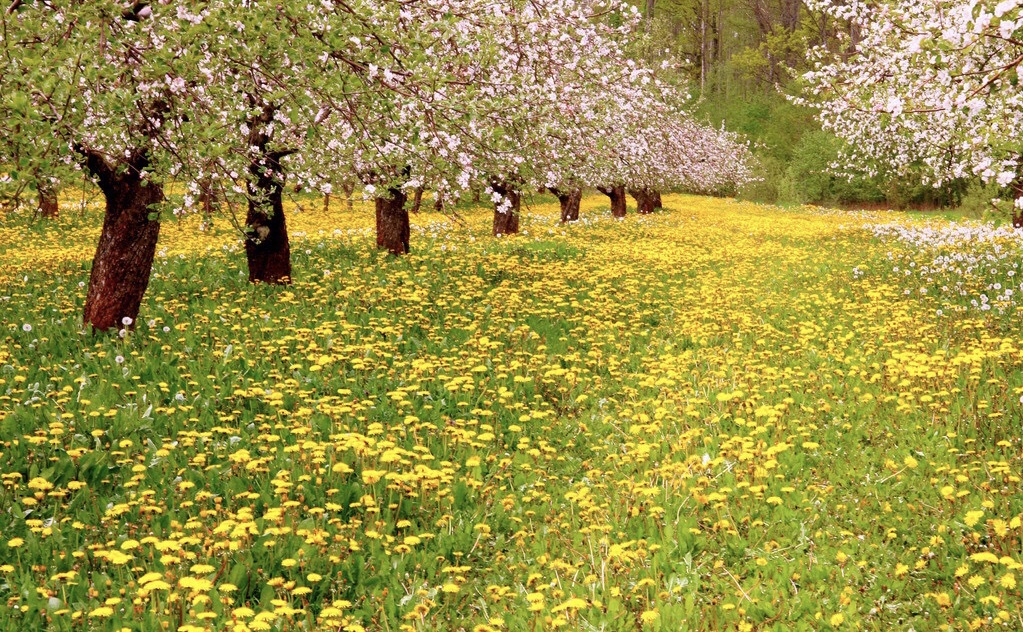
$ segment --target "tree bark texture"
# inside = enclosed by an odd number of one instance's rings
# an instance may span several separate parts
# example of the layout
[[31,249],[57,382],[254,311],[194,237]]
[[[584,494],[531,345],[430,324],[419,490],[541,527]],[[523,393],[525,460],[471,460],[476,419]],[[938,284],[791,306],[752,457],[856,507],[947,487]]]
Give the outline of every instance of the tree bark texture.
[[245,242],[250,282],[281,285],[291,283],[290,245],[283,206],[281,187],[271,184],[257,183],[250,186],[253,190],[250,194],[246,224],[249,233]]
[[265,161],[266,165],[254,164],[250,168],[255,179],[249,182],[249,197],[246,227],[248,233],[245,244],[249,273],[249,281],[253,283],[290,284],[292,272],[290,257],[290,245],[283,206],[283,175],[279,173],[279,158],[270,154]]
[[561,222],[565,223],[578,220],[579,216],[582,193],[581,189],[549,189],[559,200],[561,211]]
[[212,179],[208,178],[202,180],[199,184],[200,191],[199,196],[199,204],[205,219],[210,220],[215,212],[219,210],[220,206],[220,201],[214,187]]
[[[521,194],[510,185],[503,182],[492,184],[492,189],[505,199],[495,204],[493,223],[493,236],[515,234],[519,233],[519,220],[521,205]],[[510,203],[510,207],[505,210],[501,210],[506,201]]]
[[627,203],[625,185],[616,185],[611,187],[597,187],[599,191],[610,198],[612,216],[616,218],[621,218],[626,216]]
[[48,184],[39,184],[37,188],[39,209],[40,216],[45,219],[55,219],[59,217],[59,210],[57,190],[52,185]]
[[249,145],[258,150],[258,157],[249,165],[250,177],[248,183],[248,207],[245,244],[250,282],[283,285],[291,283],[292,271],[290,257],[290,245],[283,206],[283,192],[285,184],[285,175],[280,160],[291,152],[285,151],[266,151],[271,139],[266,131],[273,119],[274,111],[273,106],[266,106],[261,113],[250,122]]
[[421,209],[422,204],[422,200],[424,192],[424,187],[420,186],[415,188],[412,206],[410,213],[419,213]]
[[149,218],[153,206],[165,200],[162,185],[146,182],[140,175],[149,162],[143,153],[127,159],[127,170],[111,167],[100,154],[85,151],[87,169],[97,178],[106,203],[103,227],[92,266],[83,317],[84,323],[94,330],[107,330],[133,326],[138,317],[141,303],[149,282],[160,229],[159,220]]
[[637,212],[640,214],[652,214],[656,208],[654,194],[652,190],[645,188],[639,189],[631,189],[629,192],[637,203]]
[[347,210],[351,212],[354,210],[354,198],[355,184],[343,184],[341,188],[345,194],[346,206]]
[[653,201],[653,205],[655,209],[663,208],[663,206],[660,192],[656,190],[650,190],[650,194]]
[[400,255],[410,252],[410,226],[409,213],[405,206],[407,196],[399,189],[393,188],[388,190],[390,197],[377,197],[375,201],[376,209],[376,226],[377,248],[388,250],[391,254]]

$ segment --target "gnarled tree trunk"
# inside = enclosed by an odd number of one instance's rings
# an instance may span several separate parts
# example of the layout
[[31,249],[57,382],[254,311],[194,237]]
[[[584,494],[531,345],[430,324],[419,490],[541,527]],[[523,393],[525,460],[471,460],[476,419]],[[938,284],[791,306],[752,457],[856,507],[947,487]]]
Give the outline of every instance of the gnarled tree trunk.
[[37,186],[39,212],[41,217],[47,219],[55,219],[59,217],[59,210],[57,190],[54,186],[48,183],[42,183]]
[[205,219],[209,220],[212,216],[220,207],[220,201],[211,178],[205,178],[199,184],[199,204]]
[[290,284],[292,271],[290,257],[290,246],[282,200],[284,177],[279,162],[281,155],[271,152],[262,162],[251,165],[250,170],[254,178],[249,183],[249,198],[246,225],[247,234],[245,244],[249,273],[249,281],[253,283]]
[[118,169],[109,165],[103,156],[95,152],[84,151],[87,169],[97,178],[106,203],[103,227],[92,266],[83,317],[84,323],[96,330],[107,330],[133,326],[138,317],[140,306],[149,282],[160,229],[159,220],[150,218],[152,207],[165,200],[162,185],[146,181],[140,176],[149,163],[145,152],[137,152],[126,161],[127,169]]
[[637,203],[637,212],[640,214],[650,214],[654,212],[655,208],[655,200],[651,190],[646,188],[642,188],[640,189],[631,189],[629,192],[636,201]]
[[561,222],[565,223],[578,220],[579,216],[582,193],[581,189],[576,188],[570,189],[552,189],[549,191],[558,198],[560,204],[561,214]]
[[249,281],[253,283],[290,284],[292,272],[290,257],[290,246],[283,206],[283,192],[285,184],[285,175],[280,161],[290,151],[266,151],[271,139],[267,131],[275,112],[274,106],[265,106],[261,114],[250,121],[249,146],[256,150],[258,157],[249,165],[250,177],[248,184],[248,206],[245,247],[249,271]]
[[388,190],[390,197],[377,197],[375,201],[376,209],[376,225],[377,247],[381,249],[386,249],[395,256],[410,252],[410,223],[408,210],[404,207],[407,197],[401,189],[392,188]]
[[412,206],[410,213],[419,213],[421,209],[422,204],[422,200],[424,192],[424,187],[420,186],[415,188]]
[[621,218],[626,216],[627,203],[625,185],[616,185],[611,187],[597,187],[599,191],[610,198],[612,217]]
[[494,191],[503,197],[502,201],[495,203],[495,208],[493,220],[493,235],[497,236],[519,233],[519,219],[521,204],[521,194],[510,185],[503,182],[495,182],[490,186]]
[[660,192],[652,189],[648,191],[653,201],[653,207],[656,209],[663,208]]
[[354,203],[353,199],[354,197],[355,185],[351,183],[346,183],[341,186],[342,190],[345,194],[346,206],[348,211],[354,211]]

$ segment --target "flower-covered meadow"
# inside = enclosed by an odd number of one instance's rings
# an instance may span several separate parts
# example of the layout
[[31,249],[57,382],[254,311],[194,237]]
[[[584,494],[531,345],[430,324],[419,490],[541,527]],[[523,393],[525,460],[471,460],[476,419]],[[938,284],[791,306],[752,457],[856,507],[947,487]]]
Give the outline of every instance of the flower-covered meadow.
[[666,196],[664,213],[615,221],[597,196],[584,199],[581,222],[561,226],[556,204],[535,203],[525,212],[522,236],[493,239],[487,210],[413,216],[413,254],[395,259],[373,249],[369,208],[289,210],[296,280],[291,287],[250,286],[237,234],[224,221],[200,232],[196,218],[164,222],[154,273],[138,323],[117,335],[87,335],[79,329],[87,268],[99,228],[97,212],[67,213],[61,230],[5,218],[0,236],[0,628],[29,630],[350,630],[1007,629],[1023,627],[1022,340],[1019,325],[1019,233],[944,222],[908,222],[896,215],[776,209],[709,198]]

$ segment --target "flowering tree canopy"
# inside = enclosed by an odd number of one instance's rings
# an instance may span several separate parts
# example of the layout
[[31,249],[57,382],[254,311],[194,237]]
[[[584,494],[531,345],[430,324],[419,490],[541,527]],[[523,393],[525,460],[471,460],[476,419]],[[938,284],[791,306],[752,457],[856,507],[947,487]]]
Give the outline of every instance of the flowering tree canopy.
[[839,167],[849,172],[860,171],[873,175],[885,169],[900,175],[922,167],[926,180],[936,185],[954,179],[974,176],[1013,189],[1017,210],[1023,205],[1019,138],[1023,127],[1023,96],[1018,88],[1018,69],[1023,60],[1023,12],[1018,0],[940,0],[936,2],[913,0],[874,3],[821,0],[812,4],[838,18],[855,22],[861,37],[851,54],[838,60],[822,52],[815,70],[804,75],[812,96],[796,100],[817,108],[824,127],[849,142]]

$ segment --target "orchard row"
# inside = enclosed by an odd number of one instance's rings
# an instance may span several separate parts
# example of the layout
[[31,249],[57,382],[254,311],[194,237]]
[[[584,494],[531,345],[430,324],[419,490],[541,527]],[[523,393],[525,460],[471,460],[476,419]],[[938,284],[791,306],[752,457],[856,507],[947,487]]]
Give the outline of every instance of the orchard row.
[[[107,200],[104,227],[93,263],[83,320],[101,331],[136,321],[157,246],[160,212],[222,209],[244,233],[251,282],[289,283],[292,263],[282,196],[287,184],[322,192],[359,187],[376,202],[377,244],[395,254],[408,253],[410,234],[406,200],[429,188],[442,201],[456,200],[467,190],[485,191],[495,202],[494,234],[516,233],[521,192],[545,187],[561,198],[564,220],[576,218],[581,188],[594,186],[606,192],[617,215],[625,212],[625,193],[631,189],[643,212],[658,206],[660,189],[721,190],[749,179],[747,146],[735,136],[696,121],[683,107],[686,95],[636,59],[640,17],[635,7],[617,0],[468,0],[414,1],[368,0],[303,3],[209,1],[201,3],[166,1],[151,3],[14,2],[3,16],[0,115],[0,156],[6,193],[48,201],[84,169]],[[166,193],[171,181],[188,187],[179,201]]]

